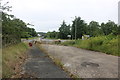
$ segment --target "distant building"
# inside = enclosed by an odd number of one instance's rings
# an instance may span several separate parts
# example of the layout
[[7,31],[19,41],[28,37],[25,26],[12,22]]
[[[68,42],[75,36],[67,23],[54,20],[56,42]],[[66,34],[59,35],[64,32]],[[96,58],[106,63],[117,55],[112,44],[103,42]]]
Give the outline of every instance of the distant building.
[[118,25],[120,25],[120,0],[118,3]]
[[44,32],[37,32],[37,36],[41,37],[45,37],[46,35],[46,33]]
[[90,35],[83,35],[82,38],[82,40],[85,40],[90,38]]
[[42,34],[38,34],[36,35],[40,37],[41,35]]

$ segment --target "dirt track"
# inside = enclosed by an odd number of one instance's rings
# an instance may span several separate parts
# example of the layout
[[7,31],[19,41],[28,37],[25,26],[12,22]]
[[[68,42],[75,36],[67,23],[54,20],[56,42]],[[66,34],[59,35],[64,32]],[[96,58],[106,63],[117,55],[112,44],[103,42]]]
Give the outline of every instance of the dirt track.
[[57,58],[62,61],[60,62],[63,63],[65,68],[69,69],[67,70],[69,71],[73,74],[78,75],[78,77],[83,78],[118,78],[118,57],[116,56],[108,55],[104,53],[91,51],[77,48],[73,47],[64,46],[52,45],[46,44],[42,44],[41,47],[47,51],[49,55],[54,56],[52,57]]

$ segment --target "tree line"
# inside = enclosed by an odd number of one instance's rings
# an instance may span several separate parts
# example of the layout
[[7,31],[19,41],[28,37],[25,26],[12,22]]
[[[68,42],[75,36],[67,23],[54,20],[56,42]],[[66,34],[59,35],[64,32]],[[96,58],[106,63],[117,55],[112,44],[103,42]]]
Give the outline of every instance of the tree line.
[[[0,19],[0,20],[2,23],[2,29],[1,27],[2,31],[2,45],[3,47],[14,44],[21,42],[21,38],[26,38],[33,37],[37,36],[37,34],[34,28],[30,28],[26,26],[29,25],[31,25],[24,22],[24,21],[18,18],[17,18],[13,15],[8,14],[7,12],[10,11],[12,10],[10,10],[11,6],[5,6],[7,5],[1,6],[1,2],[0,5],[0,10],[1,10],[0,14],[2,15],[2,19]],[[7,4],[10,2],[5,3]]]
[[6,13],[2,12],[2,42],[3,46],[8,45],[9,45],[21,42],[21,38],[26,38],[33,37],[37,36],[37,34],[34,28],[31,28],[27,27],[27,24],[21,20],[17,18],[14,17],[14,15],[10,15]]
[[119,27],[115,22],[109,20],[108,22],[99,24],[99,23],[95,21],[91,21],[88,25],[83,19],[82,21],[81,17],[74,17],[76,18],[72,21],[72,25],[67,25],[64,20],[61,25],[62,26],[60,26],[58,31],[47,32],[46,36],[49,38],[54,38],[59,39],[57,38],[62,39],[69,39],[68,35],[71,35],[71,39],[81,39],[83,35],[88,35],[92,37],[103,35],[108,35],[110,34],[115,35],[119,35],[120,33],[119,34],[120,29],[120,25]]

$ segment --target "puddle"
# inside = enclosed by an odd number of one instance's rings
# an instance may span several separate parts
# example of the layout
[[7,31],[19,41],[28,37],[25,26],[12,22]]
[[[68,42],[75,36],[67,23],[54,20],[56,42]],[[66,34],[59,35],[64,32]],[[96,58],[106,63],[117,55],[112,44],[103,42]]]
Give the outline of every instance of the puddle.
[[88,66],[93,67],[99,67],[99,64],[90,62],[83,62],[81,65],[84,67],[90,67]]

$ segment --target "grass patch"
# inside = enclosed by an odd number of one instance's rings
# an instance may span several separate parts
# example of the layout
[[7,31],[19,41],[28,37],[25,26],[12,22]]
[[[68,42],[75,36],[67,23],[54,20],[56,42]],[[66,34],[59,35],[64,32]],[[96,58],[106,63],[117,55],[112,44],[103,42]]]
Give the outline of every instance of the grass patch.
[[23,58],[26,54],[25,53],[28,48],[28,44],[26,43],[18,43],[20,44],[13,45],[2,49],[2,60],[3,64],[2,62],[2,69],[3,67],[2,71],[3,69],[2,74],[3,78],[9,78],[13,75],[15,74],[15,67],[17,63],[20,63],[21,58]]
[[2,78],[2,49],[0,47],[0,78]]
[[90,39],[84,40],[80,40],[82,39],[74,41],[69,41],[61,43],[61,45],[70,46],[74,46],[79,48],[88,49],[90,50],[103,52],[107,54],[118,56],[120,56],[120,52],[117,50],[119,50],[118,41],[118,36],[108,35],[109,36],[105,36],[91,37]]

